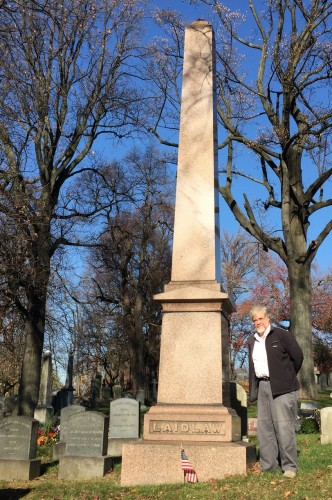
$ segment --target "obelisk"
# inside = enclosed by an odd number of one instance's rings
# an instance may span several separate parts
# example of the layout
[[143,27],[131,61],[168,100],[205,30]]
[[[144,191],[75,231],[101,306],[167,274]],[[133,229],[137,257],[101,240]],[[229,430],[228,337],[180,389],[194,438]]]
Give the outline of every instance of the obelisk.
[[201,481],[233,474],[244,474],[249,463],[255,462],[255,448],[241,441],[240,419],[234,410],[228,407],[229,401],[228,316],[234,309],[226,294],[221,289],[219,275],[220,271],[217,151],[217,136],[214,35],[211,25],[202,19],[187,26],[185,33],[183,74],[173,250],[171,281],[165,288],[165,292],[153,297],[162,304],[163,312],[157,404],[144,416],[144,434],[142,443],[123,446],[121,484],[126,485],[183,482],[183,474],[181,469],[180,448],[184,448]]

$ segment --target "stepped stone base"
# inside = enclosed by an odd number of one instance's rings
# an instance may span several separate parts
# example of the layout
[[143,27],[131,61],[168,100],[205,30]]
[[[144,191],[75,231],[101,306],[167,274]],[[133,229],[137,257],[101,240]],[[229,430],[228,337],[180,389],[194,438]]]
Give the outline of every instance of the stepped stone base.
[[112,469],[112,457],[106,455],[104,456],[97,457],[75,456],[66,456],[60,457],[58,477],[60,479],[86,479],[101,478]]
[[188,442],[183,443],[172,441],[143,441],[137,444],[124,444],[122,450],[122,462],[121,485],[126,486],[171,483],[183,483],[184,475],[181,466],[181,445],[184,449],[197,474],[199,482],[203,482],[213,479],[222,479],[228,476],[237,475],[245,475],[248,468],[256,464],[256,451],[254,445],[242,441],[226,443],[222,442]]
[[21,480],[28,481],[40,476],[41,460],[37,459],[23,460],[4,459],[0,459],[0,480],[12,481],[13,480]]
[[240,418],[233,409],[224,407],[223,405],[166,405],[158,404],[149,410],[144,417],[144,439],[155,441],[186,441],[233,442],[241,440],[241,422]]

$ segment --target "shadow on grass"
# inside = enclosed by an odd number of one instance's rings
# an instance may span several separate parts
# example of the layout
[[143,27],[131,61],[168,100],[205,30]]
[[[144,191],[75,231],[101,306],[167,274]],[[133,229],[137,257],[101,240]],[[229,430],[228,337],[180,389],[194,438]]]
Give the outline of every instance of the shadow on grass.
[[[58,461],[54,461],[50,462],[46,462],[41,464],[40,470],[40,474],[42,475],[46,474],[52,470],[58,465]],[[0,499],[2,500],[1,493],[0,491]]]
[[17,500],[22,498],[28,494],[32,490],[29,488],[19,488],[17,489],[0,489],[0,496],[1,500]]

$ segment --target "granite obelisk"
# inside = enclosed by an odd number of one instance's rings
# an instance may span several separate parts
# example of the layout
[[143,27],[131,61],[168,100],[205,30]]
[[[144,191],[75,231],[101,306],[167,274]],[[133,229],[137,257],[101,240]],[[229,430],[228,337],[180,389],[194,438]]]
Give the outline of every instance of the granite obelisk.
[[248,464],[255,461],[255,451],[252,446],[241,441],[241,425],[239,416],[229,406],[228,316],[234,309],[227,295],[220,288],[219,216],[218,197],[216,97],[215,86],[215,58],[214,35],[211,25],[202,19],[187,26],[185,33],[183,74],[173,250],[171,281],[165,287],[165,292],[153,297],[162,304],[163,312],[157,404],[144,416],[144,438],[141,443],[123,446],[121,484],[125,485],[182,482],[183,474],[181,469],[180,448],[184,448],[201,481],[233,474],[245,473]]

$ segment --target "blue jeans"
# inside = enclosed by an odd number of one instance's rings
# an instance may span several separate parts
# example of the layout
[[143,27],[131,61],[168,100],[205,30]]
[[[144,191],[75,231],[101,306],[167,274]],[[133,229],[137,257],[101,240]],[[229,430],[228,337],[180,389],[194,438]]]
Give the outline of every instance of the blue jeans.
[[261,467],[264,471],[277,469],[280,461],[280,465],[283,471],[290,470],[296,472],[298,467],[295,427],[297,416],[297,391],[292,392],[273,398],[269,381],[260,381],[259,385],[257,405],[258,409],[257,430],[260,454],[260,461]]

